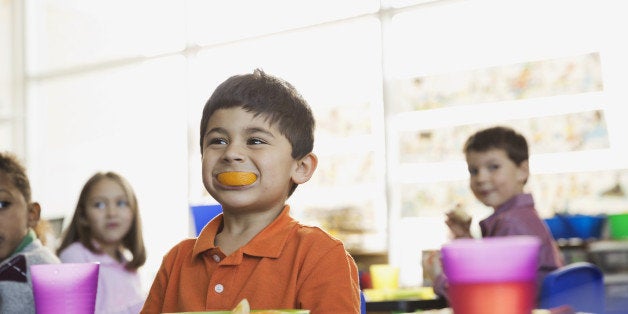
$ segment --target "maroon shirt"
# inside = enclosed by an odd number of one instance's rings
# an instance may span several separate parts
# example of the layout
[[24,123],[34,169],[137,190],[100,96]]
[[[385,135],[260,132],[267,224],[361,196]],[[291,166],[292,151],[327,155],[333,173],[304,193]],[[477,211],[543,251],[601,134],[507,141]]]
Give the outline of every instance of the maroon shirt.
[[544,221],[539,216],[534,206],[534,201],[532,195],[524,193],[514,197],[496,209],[494,213],[479,223],[481,229],[482,237],[492,237],[522,235],[529,235],[538,237],[541,241],[541,245],[539,255],[539,263],[537,275],[537,283],[539,288],[546,274],[564,265],[559,249]]

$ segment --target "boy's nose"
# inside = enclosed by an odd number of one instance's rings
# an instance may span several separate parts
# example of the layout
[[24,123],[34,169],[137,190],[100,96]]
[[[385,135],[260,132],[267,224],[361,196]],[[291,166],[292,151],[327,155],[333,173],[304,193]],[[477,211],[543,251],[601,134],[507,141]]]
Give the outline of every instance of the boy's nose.
[[489,171],[480,169],[475,177],[475,180],[478,181],[483,181],[487,179],[488,177],[488,172]]
[[244,156],[242,152],[244,148],[243,148],[239,145],[233,144],[229,144],[231,145],[228,145],[224,152],[223,157],[224,160],[229,161],[239,161],[243,160],[243,156]]

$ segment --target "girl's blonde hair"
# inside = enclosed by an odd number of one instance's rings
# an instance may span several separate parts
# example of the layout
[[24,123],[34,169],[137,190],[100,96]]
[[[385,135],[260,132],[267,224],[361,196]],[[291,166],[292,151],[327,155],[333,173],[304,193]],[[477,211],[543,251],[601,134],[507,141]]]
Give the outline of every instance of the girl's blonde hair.
[[92,230],[89,224],[83,223],[88,219],[86,214],[88,197],[95,184],[104,179],[110,179],[119,184],[123,189],[127,197],[129,205],[133,213],[133,221],[129,231],[122,240],[122,245],[131,252],[133,258],[124,267],[129,270],[136,270],[144,264],[146,260],[146,254],[137,199],[133,189],[126,179],[120,175],[114,172],[99,172],[95,174],[86,182],[81,191],[72,220],[63,235],[61,244],[57,250],[57,255],[73,243],[78,241],[91,251],[95,253],[102,253],[99,249],[95,247],[92,241]]

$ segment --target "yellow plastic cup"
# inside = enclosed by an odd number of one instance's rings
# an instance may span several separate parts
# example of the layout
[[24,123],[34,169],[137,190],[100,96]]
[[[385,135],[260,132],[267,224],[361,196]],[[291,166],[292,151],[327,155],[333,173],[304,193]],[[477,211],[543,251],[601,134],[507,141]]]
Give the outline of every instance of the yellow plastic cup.
[[374,264],[369,267],[370,272],[373,288],[373,289],[384,290],[395,290],[399,288],[399,268],[388,264]]

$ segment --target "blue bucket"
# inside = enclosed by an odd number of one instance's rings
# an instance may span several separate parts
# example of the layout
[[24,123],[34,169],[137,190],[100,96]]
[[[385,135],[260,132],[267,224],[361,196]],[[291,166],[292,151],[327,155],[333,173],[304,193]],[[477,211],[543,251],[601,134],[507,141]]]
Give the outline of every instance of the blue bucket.
[[567,218],[572,229],[574,233],[575,237],[580,238],[584,240],[594,238],[598,239],[601,237],[602,229],[607,218],[603,215],[599,215],[595,216],[591,215],[584,215],[578,214],[576,215],[572,215]]
[[544,220],[555,240],[561,239],[578,238],[585,240],[595,238],[600,239],[601,235],[606,218],[604,215],[589,215],[577,214],[573,215],[557,214],[554,217],[545,219]]
[[566,217],[562,215],[555,215],[554,217],[548,218],[544,220],[550,231],[552,235],[555,240],[564,239],[568,239],[574,237],[574,233]]

